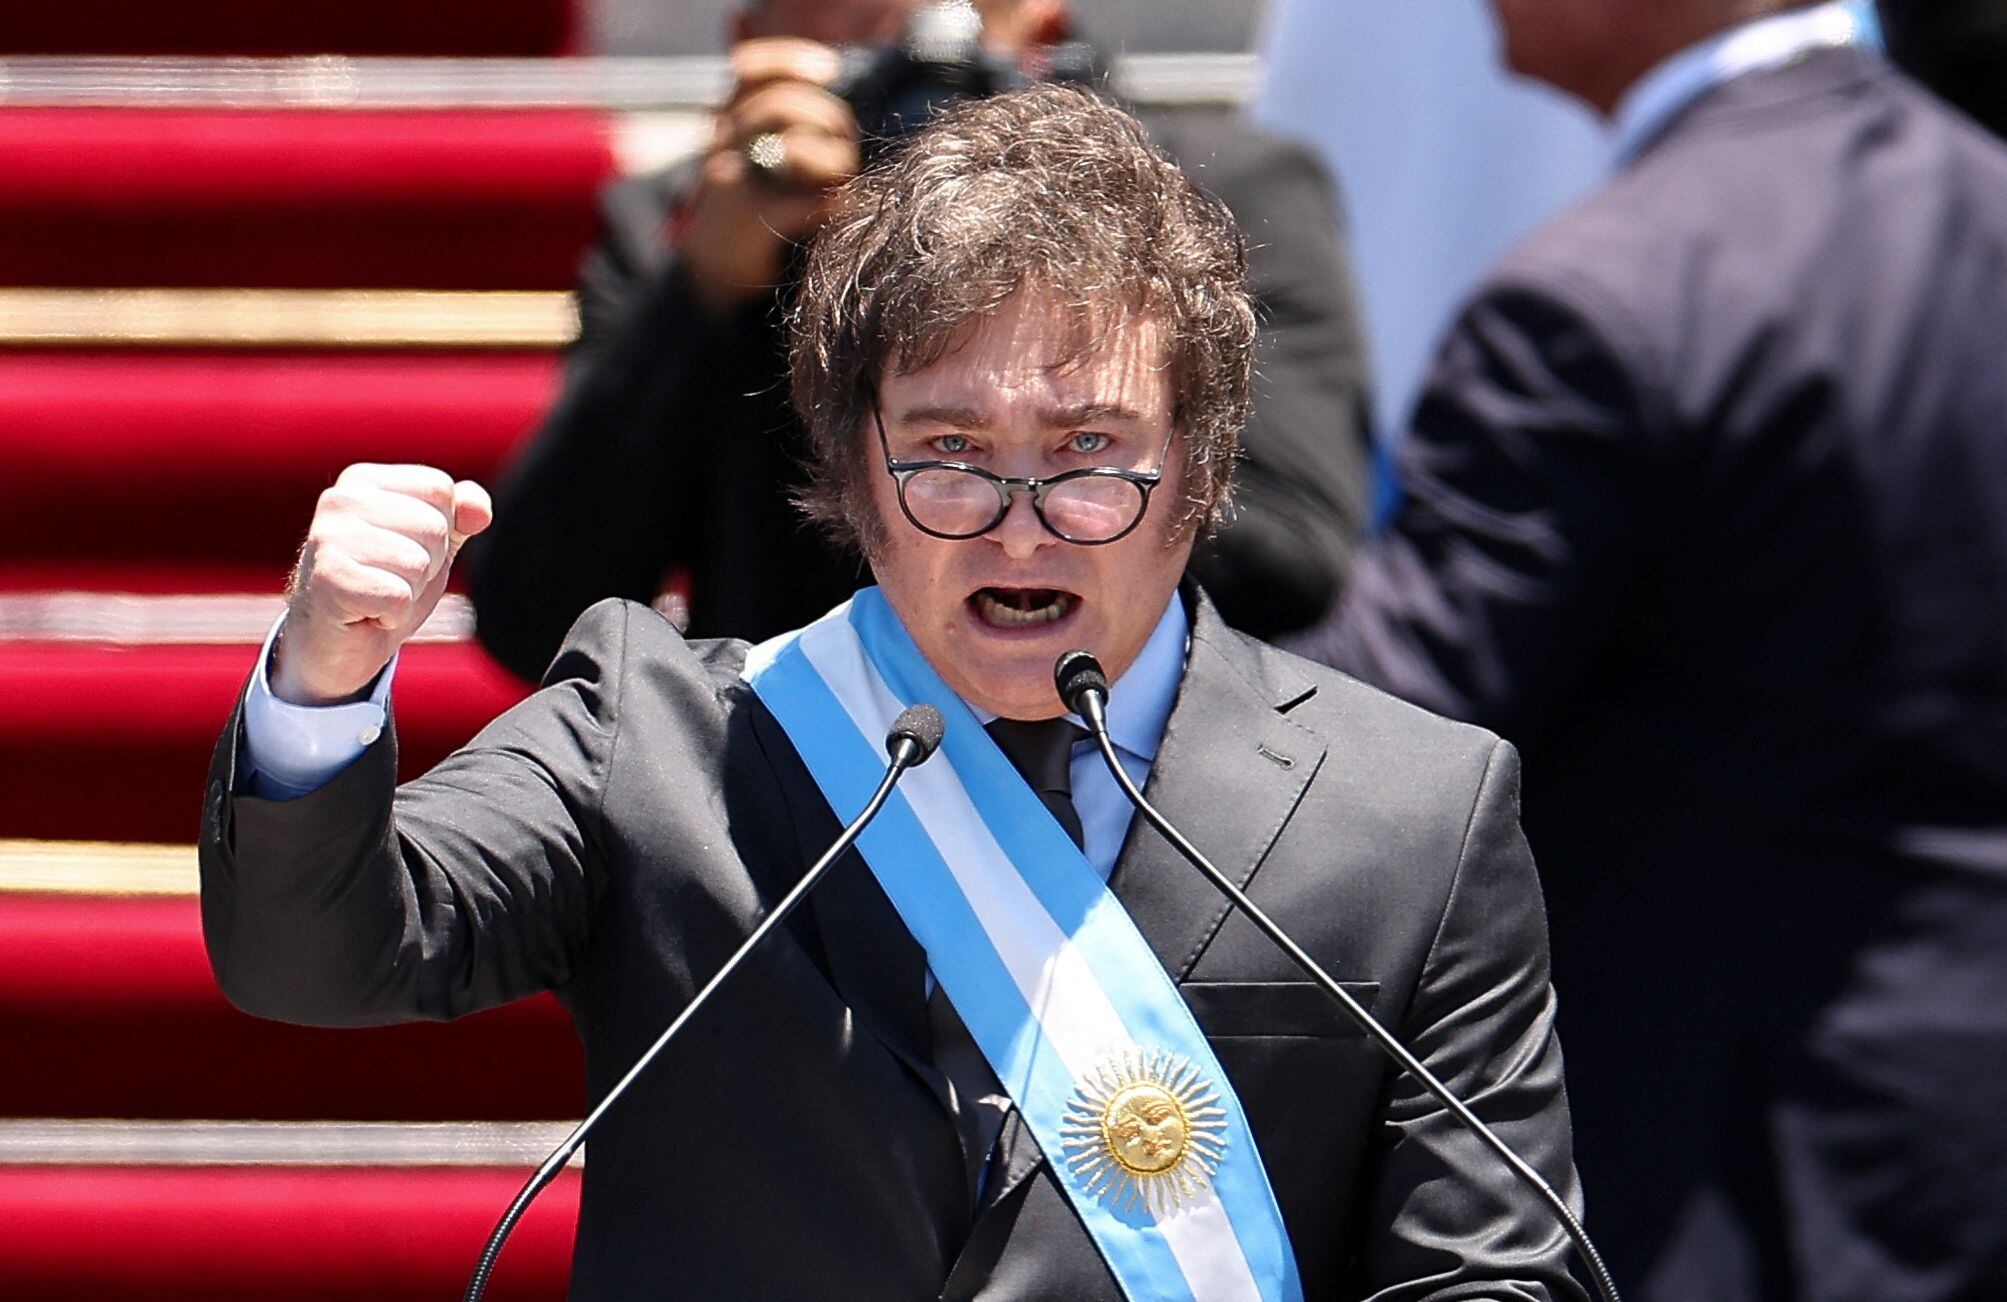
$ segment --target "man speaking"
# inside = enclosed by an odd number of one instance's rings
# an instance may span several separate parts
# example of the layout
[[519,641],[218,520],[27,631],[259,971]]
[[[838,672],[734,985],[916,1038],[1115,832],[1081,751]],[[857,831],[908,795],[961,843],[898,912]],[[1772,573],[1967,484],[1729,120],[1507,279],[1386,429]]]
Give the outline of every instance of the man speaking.
[[808,512],[863,550],[878,583],[813,625],[768,643],[687,642],[647,607],[608,601],[584,615],[536,693],[425,777],[396,790],[387,700],[398,644],[429,614],[460,541],[488,523],[486,495],[422,467],[354,467],[321,499],[280,627],[217,751],[202,849],[205,930],[219,982],[247,1010],[322,1025],[447,1017],[550,989],[575,1016],[599,1098],[828,846],[882,773],[884,725],[918,701],[943,712],[947,739],[802,907],[744,963],[593,1134],[574,1255],[573,1298],[1577,1298],[1560,1229],[1415,1079],[1392,1069],[1310,982],[1132,812],[1054,691],[1054,660],[1086,647],[1114,679],[1107,724],[1122,765],[1203,850],[1569,1198],[1575,1190],[1539,888],[1517,821],[1515,754],[1486,732],[1440,720],[1233,633],[1182,575],[1193,547],[1221,513],[1246,400],[1253,331],[1240,239],[1220,207],[1154,152],[1128,116],[1079,91],[1045,88],[958,108],[845,189],[811,252],[794,319],[792,390],[816,448]]

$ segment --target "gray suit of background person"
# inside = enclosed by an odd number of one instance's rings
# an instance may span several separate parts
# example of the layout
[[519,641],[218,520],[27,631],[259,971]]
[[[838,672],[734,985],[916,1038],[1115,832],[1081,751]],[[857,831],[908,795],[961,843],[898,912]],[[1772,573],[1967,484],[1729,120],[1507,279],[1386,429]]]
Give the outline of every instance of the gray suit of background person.
[[1547,891],[1585,1190],[1601,1244],[1631,1296],[1649,1302],[1996,1302],[2007,1295],[2007,149],[1873,55],[1845,44],[1843,13],[1802,7],[1661,64],[1748,5],[1497,0],[1514,65],[1617,114],[1629,158],[1602,192],[1506,257],[1470,303],[1443,349],[1398,461],[1407,499],[1310,653],[1428,707],[1496,729],[1525,749],[1525,820]]
[[[608,188],[605,239],[588,259],[579,288],[582,330],[557,404],[498,492],[498,523],[469,553],[480,639],[504,663],[530,679],[540,675],[570,624],[591,602],[612,595],[649,602],[679,569],[691,586],[690,633],[760,638],[801,624],[843,599],[859,582],[859,568],[806,527],[787,498],[801,482],[802,430],[787,401],[779,283],[787,279],[792,241],[813,230],[826,205],[825,188],[856,169],[859,154],[852,108],[826,89],[838,66],[826,44],[890,44],[907,19],[913,0],[879,0],[841,6],[771,0],[741,13],[733,62],[739,81],[717,124],[717,146],[700,160]],[[1334,597],[1366,515],[1369,452],[1365,359],[1330,180],[1310,153],[1217,110],[1169,110],[1145,118],[1160,146],[1226,203],[1249,236],[1252,285],[1264,320],[1234,521],[1196,557],[1195,571],[1235,625],[1265,636],[1308,625]],[[985,0],[985,39],[1035,65],[1069,30],[1064,0]],[[785,139],[793,191],[760,180],[741,153],[748,141],[771,131]]]
[[[1168,975],[1240,1099],[1313,1302],[1578,1301],[1557,1222],[1413,1077],[1397,1069],[1130,809],[1088,745],[1073,739],[1052,676],[1061,652],[1090,646],[1114,679],[1109,727],[1156,802],[1560,1190],[1576,1197],[1539,887],[1516,817],[1517,756],[1484,730],[1442,720],[1230,629],[1183,572],[1230,476],[1256,332],[1239,236],[1220,207],[1151,149],[1132,118],[1074,89],[1049,87],[962,105],[846,189],[807,257],[792,381],[814,441],[816,517],[870,557],[875,593],[942,687],[917,686],[953,720],[937,767],[985,745],[983,712],[1058,737],[1083,858]],[[205,938],[221,986],[240,1005],[266,1015],[337,1025],[449,1016],[549,988],[577,1021],[597,1099],[835,838],[839,819],[806,758],[814,732],[743,681],[744,641],[686,641],[654,610],[609,600],[582,618],[539,690],[428,775],[394,790],[395,730],[359,742],[352,710],[380,723],[392,655],[439,600],[458,540],[489,522],[486,494],[425,467],[352,466],[320,501],[281,629],[216,749],[201,849]],[[942,1019],[927,992],[926,926],[853,854],[752,955],[595,1132],[583,1176],[572,1298],[950,1299],[1117,1302],[1121,1294],[1076,1209],[1081,1167],[998,1109],[995,1130],[970,1117],[1010,1098],[956,1061],[955,1012],[1024,1005],[1018,992],[955,992]],[[328,719],[347,752],[278,764]],[[1018,859],[980,877],[1001,898],[1035,866]]]

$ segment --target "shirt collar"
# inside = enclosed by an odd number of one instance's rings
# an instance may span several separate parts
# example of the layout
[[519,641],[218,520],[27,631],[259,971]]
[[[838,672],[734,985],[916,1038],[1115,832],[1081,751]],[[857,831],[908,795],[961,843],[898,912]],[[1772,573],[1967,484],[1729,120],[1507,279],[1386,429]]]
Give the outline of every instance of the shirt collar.
[[1752,20],[1727,29],[1668,58],[1639,80],[1622,98],[1613,117],[1616,160],[1620,166],[1634,159],[1680,112],[1710,90],[1747,73],[1782,66],[1814,50],[1872,43],[1873,33],[1861,19],[1861,5],[1844,0],[1833,1]]
[[[1109,733],[1117,747],[1147,762],[1153,761],[1169,718],[1183,674],[1188,645],[1189,621],[1180,595],[1174,592],[1162,617],[1131,667],[1111,685],[1107,710]],[[986,726],[999,716],[983,708],[970,705],[979,722]],[[1085,728],[1077,714],[1065,716]]]
[[1107,711],[1110,736],[1119,748],[1146,761],[1153,761],[1177,695],[1186,662],[1189,631],[1188,618],[1181,597],[1174,592],[1162,617],[1131,667],[1111,686]]

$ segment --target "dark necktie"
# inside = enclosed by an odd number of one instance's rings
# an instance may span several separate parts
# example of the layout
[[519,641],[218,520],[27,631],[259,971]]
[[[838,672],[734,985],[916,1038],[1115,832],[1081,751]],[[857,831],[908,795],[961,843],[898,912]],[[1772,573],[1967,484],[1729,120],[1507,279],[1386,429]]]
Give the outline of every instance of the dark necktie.
[[1038,721],[996,720],[985,727],[987,732],[1048,808],[1076,845],[1085,847],[1082,823],[1071,796],[1070,766],[1073,745],[1088,738],[1088,733],[1063,717]]
[[[1010,1106],[988,1062],[938,983],[929,999],[929,1017],[933,1033],[935,1064],[953,1087],[956,1123],[969,1158],[972,1206],[981,1185],[983,1169]],[[1031,722],[997,719],[985,729],[1077,845],[1084,844],[1082,824],[1071,797],[1070,767],[1072,746],[1089,735],[1065,719]]]

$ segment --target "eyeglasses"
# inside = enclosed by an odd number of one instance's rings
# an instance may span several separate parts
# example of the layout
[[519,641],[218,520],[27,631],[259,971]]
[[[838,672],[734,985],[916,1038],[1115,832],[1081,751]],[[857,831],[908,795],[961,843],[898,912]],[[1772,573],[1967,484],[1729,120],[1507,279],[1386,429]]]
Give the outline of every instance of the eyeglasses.
[[1003,477],[976,466],[952,460],[895,461],[891,456],[880,410],[872,405],[886,470],[896,483],[899,503],[907,519],[922,532],[946,540],[968,540],[990,531],[1005,519],[1014,493],[1026,492],[1043,527],[1062,540],[1079,545],[1100,545],[1115,542],[1134,530],[1146,513],[1150,495],[1161,479],[1171,440],[1167,439],[1155,470],[1137,471],[1104,466],[1082,468],[1046,478]]

